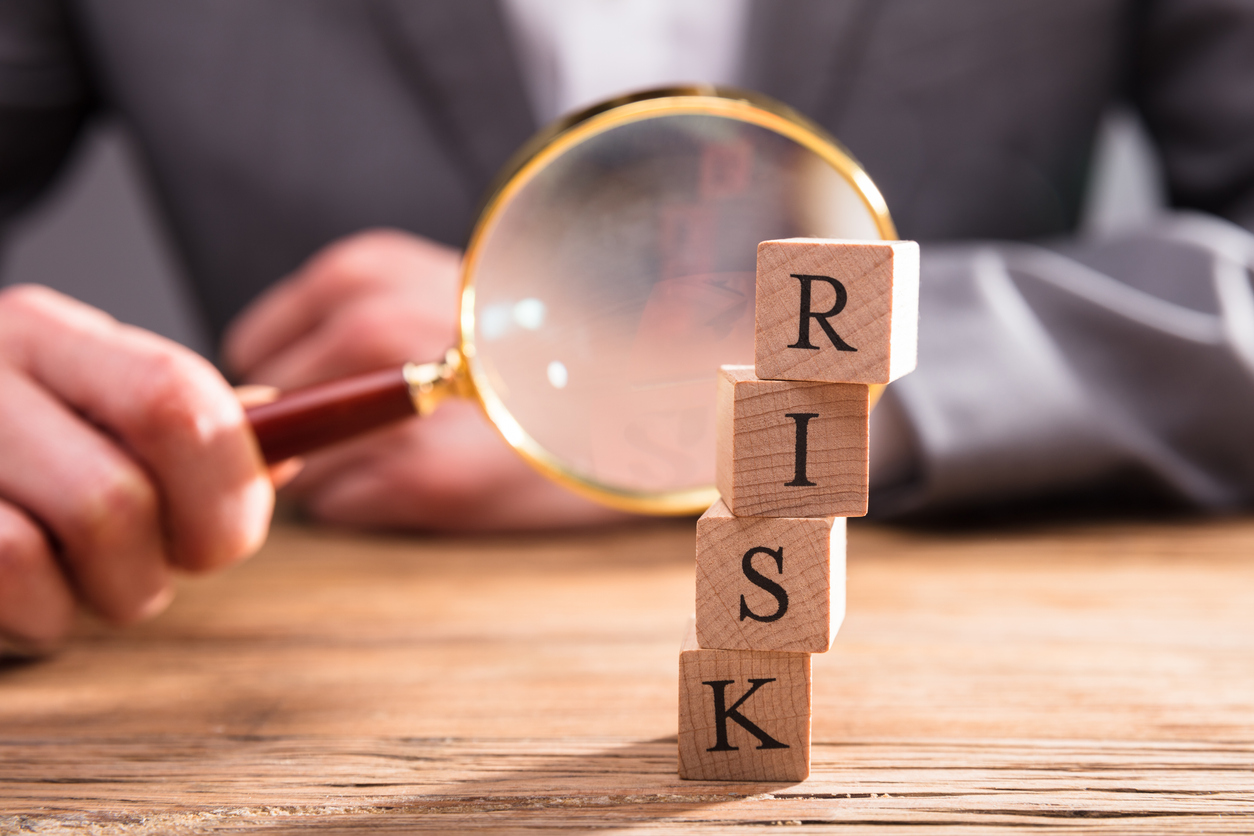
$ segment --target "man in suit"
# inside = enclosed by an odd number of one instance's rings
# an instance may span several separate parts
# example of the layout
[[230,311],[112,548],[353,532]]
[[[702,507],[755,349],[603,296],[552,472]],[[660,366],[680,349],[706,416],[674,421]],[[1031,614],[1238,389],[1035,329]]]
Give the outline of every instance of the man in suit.
[[[924,513],[1014,498],[1132,490],[1214,509],[1247,506],[1254,491],[1254,449],[1244,431],[1254,407],[1254,309],[1248,275],[1254,214],[1254,12],[1243,0],[848,0],[739,3],[712,56],[734,41],[733,81],[790,103],[842,139],[882,189],[902,235],[923,242],[922,363],[876,410],[892,455],[877,456],[874,506],[897,513]],[[152,0],[6,0],[0,7],[0,210],[13,214],[53,175],[86,120],[105,110],[129,125],[227,362],[243,380],[287,387],[437,352],[451,342],[456,249],[495,170],[536,127],[554,64],[572,60],[538,1],[159,3]],[[76,601],[117,622],[147,616],[168,602],[171,567],[202,571],[241,559],[263,539],[274,495],[231,388],[207,362],[46,291],[19,289],[0,296],[0,634],[41,647],[63,633]],[[291,489],[317,515],[342,522],[443,528],[569,524],[605,519],[608,513],[538,483],[467,406],[312,458]],[[1103,109],[1119,97],[1137,105],[1162,151],[1173,205],[1190,213],[1116,240],[1073,241],[1093,138]]]

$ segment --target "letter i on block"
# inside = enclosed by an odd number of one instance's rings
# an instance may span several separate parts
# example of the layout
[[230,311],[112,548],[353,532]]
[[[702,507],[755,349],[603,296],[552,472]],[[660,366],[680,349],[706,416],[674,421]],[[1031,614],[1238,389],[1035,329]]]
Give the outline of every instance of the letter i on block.
[[869,388],[866,384],[816,383],[759,379],[749,366],[722,366],[717,385],[716,442],[716,485],[729,511],[738,516],[822,517],[863,515],[867,511],[869,431]]
[[762,242],[757,249],[755,367],[759,377],[772,379],[885,384],[913,370],[916,364],[919,280],[919,247],[913,241],[846,241],[796,238]]
[[689,780],[750,781],[800,781],[808,777],[811,759],[811,656],[803,653],[713,650],[697,648],[695,631],[690,628],[680,656],[679,733],[679,776]]
[[696,635],[702,648],[820,653],[828,651],[845,614],[845,517],[734,517],[720,499],[697,521],[696,578]]

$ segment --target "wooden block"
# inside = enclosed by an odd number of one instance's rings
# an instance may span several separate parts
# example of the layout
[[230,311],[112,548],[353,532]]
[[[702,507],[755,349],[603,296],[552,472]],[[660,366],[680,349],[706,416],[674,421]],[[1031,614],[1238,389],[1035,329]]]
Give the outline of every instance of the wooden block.
[[719,374],[716,425],[716,484],[729,510],[738,516],[859,516],[866,513],[868,481],[868,449],[869,386],[862,384],[811,383],[757,379],[749,366],[722,366]]
[[760,378],[857,383],[887,383],[915,369],[917,358],[919,271],[919,247],[912,241],[848,241],[797,238],[761,242],[757,252],[755,367]]
[[679,776],[684,779],[734,781],[802,781],[809,775],[811,722],[811,660],[809,654],[698,649],[691,627],[680,654],[679,737]]
[[826,653],[845,615],[845,519],[841,517],[735,517],[720,499],[697,521],[696,574],[696,636],[700,647],[710,649],[751,650]]

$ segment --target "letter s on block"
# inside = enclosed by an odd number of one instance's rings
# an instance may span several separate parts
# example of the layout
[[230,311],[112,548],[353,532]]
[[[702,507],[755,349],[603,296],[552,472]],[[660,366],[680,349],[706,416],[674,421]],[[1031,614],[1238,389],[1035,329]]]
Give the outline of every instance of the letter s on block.
[[749,581],[772,595],[777,601],[775,612],[765,615],[757,615],[749,607],[743,594],[740,598],[740,621],[749,618],[759,622],[774,622],[783,617],[788,609],[788,594],[783,586],[758,572],[752,565],[753,557],[758,554],[764,554],[774,558],[779,573],[783,575],[783,552],[782,547],[773,550],[768,548],[759,546],[748,550],[744,555],[742,561],[742,569],[745,576]]

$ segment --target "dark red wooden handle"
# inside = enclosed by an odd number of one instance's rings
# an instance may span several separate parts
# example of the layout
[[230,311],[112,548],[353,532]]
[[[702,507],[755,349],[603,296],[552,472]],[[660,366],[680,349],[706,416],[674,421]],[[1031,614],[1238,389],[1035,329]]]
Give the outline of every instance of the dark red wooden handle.
[[272,464],[352,437],[417,413],[401,367],[347,378],[285,393],[278,400],[247,409],[246,414],[256,434],[266,462]]

